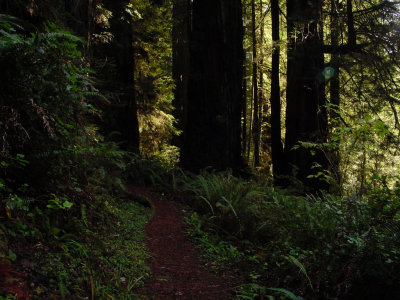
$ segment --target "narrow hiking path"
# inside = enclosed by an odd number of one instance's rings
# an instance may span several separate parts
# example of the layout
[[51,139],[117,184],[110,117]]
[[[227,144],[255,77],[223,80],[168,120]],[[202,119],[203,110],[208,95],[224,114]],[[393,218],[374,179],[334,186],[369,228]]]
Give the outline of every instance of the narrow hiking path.
[[0,295],[2,291],[6,294],[16,295],[16,299],[20,299],[24,300],[26,299],[30,299],[31,296],[29,292],[29,288],[25,279],[26,275],[18,272],[15,270],[13,268],[10,264],[0,261]]
[[229,299],[233,299],[233,288],[235,280],[229,273],[215,274],[205,268],[200,256],[200,252],[188,238],[185,233],[183,217],[176,205],[143,187],[131,187],[132,192],[144,195],[150,200],[155,210],[155,213],[151,221],[146,225],[146,233],[147,245],[152,257],[149,263],[152,273],[151,278],[146,281],[141,293],[146,295],[146,299],[213,299],[218,300]]

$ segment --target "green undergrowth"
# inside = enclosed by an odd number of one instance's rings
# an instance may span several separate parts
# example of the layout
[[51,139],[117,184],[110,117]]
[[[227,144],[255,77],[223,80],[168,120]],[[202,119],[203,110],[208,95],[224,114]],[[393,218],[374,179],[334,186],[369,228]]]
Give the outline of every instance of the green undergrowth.
[[129,168],[133,170],[140,169],[145,176],[137,176],[137,180],[173,194],[175,198],[186,204],[185,214],[188,234],[202,250],[207,265],[216,272],[228,268],[239,277],[242,284],[236,287],[238,299],[397,299],[400,295],[400,239],[398,233],[400,229],[400,184],[389,186],[387,182],[397,178],[374,178],[364,196],[353,194],[343,197],[322,193],[318,195],[305,195],[290,189],[283,189],[272,186],[268,180],[255,178],[248,180],[237,178],[229,172],[214,172],[206,171],[197,175],[189,174],[177,169],[165,168],[156,160],[132,161]]
[[322,193],[318,195],[302,194],[292,189],[283,189],[272,186],[268,180],[255,178],[248,180],[237,178],[229,172],[215,172],[205,171],[197,175],[186,173],[179,169],[165,168],[156,160],[131,161],[130,170],[141,170],[142,177],[136,175],[138,182],[150,184],[159,189],[171,193],[186,205],[185,211],[188,234],[202,250],[207,265],[216,272],[226,268],[237,274],[242,284],[236,287],[238,299],[397,299],[400,295],[400,237],[400,184],[391,186],[387,184],[397,178],[374,178],[364,196],[353,194],[343,197]]
[[256,180],[248,181],[234,177],[229,173],[205,172],[196,176],[183,175],[179,188],[175,190],[194,211],[187,218],[189,234],[204,251],[206,259],[213,269],[229,268],[241,277],[243,284],[238,287],[237,299],[394,299],[399,297],[400,243],[399,184],[388,188],[385,178],[376,178],[374,184],[364,198],[353,195],[346,197],[340,197],[327,194],[299,196]]
[[93,252],[95,258],[96,258],[99,269],[94,276],[95,294],[101,299],[105,298],[120,299],[131,299],[135,296],[136,290],[142,286],[145,279],[149,276],[150,270],[145,264],[145,260],[149,257],[144,240],[144,226],[148,221],[151,215],[151,210],[134,203],[125,202],[117,205],[114,209],[114,213],[116,217],[114,221],[114,226],[109,227],[104,230],[99,237],[103,243],[103,247],[95,248]]
[[185,221],[188,226],[187,231],[188,234],[203,251],[203,256],[206,260],[206,264],[213,270],[217,272],[221,269],[229,267],[228,268],[239,270],[239,265],[256,258],[252,257],[241,251],[230,242],[221,240],[221,237],[214,232],[211,231],[207,232],[202,229],[203,222],[195,211],[190,216],[185,218]]
[[[7,233],[14,237],[14,242],[10,243],[10,250],[13,255],[6,258],[23,267],[23,271],[29,275],[29,282],[34,299],[88,299],[93,296],[97,299],[133,299],[138,288],[142,286],[144,281],[149,275],[149,269],[145,264],[145,260],[149,257],[144,240],[144,226],[152,215],[151,209],[129,202],[124,202],[120,199],[112,204],[107,204],[107,209],[100,223],[86,221],[83,212],[81,220],[74,220],[75,230],[60,235],[56,238],[35,238],[36,243],[32,245],[34,249],[26,249],[27,244],[18,244],[17,239],[21,242],[20,232],[12,232],[13,226],[8,226]],[[23,242],[25,243],[32,242],[32,238]]]
[[[109,101],[95,88],[93,74],[81,52],[82,40],[51,23],[43,24],[43,31],[27,32],[16,18],[0,15],[0,123],[0,260],[7,263],[21,275],[16,279],[25,282],[33,299],[132,299],[148,274],[144,262],[147,257],[143,237],[143,228],[152,211],[128,200],[123,182],[116,174],[124,170],[132,155],[120,150],[115,143],[106,141],[99,131],[96,124],[102,113],[97,107],[101,103]],[[0,297],[12,297],[0,277]]]

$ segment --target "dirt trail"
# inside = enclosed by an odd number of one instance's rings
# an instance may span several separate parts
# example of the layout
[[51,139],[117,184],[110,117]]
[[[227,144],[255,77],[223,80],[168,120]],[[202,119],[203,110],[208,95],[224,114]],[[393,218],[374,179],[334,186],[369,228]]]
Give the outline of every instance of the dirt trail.
[[26,281],[24,279],[24,275],[18,272],[13,269],[12,265],[11,265],[0,260],[0,293],[15,295],[18,299],[22,300],[31,299]]
[[143,188],[136,187],[132,187],[133,193],[145,195],[150,200],[155,209],[155,215],[146,227],[147,244],[153,258],[149,261],[152,273],[152,277],[146,281],[145,286],[141,293],[147,295],[147,299],[211,299],[216,300],[233,299],[233,278],[225,273],[217,275],[206,269],[200,257],[200,253],[193,243],[189,241],[185,233],[182,215],[174,204]]

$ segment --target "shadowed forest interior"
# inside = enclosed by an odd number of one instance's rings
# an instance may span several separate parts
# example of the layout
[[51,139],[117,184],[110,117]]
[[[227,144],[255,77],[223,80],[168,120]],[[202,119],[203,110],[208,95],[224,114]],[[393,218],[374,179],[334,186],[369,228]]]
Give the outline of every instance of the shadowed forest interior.
[[[222,299],[400,299],[400,123],[398,113],[400,106],[400,2],[389,0],[76,0],[0,0],[0,299],[214,299],[187,285],[178,291],[172,278],[161,278],[152,266],[159,258],[151,247],[158,215],[161,206],[166,219],[170,214],[184,228],[186,239],[181,248],[198,247],[209,281],[216,276],[231,286],[214,297]],[[158,282],[170,282],[171,290],[156,294]]]

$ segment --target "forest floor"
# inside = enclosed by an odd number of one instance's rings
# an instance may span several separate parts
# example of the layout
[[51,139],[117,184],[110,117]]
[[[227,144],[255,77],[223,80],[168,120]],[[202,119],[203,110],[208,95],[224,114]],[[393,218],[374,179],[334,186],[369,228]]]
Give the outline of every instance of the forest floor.
[[146,239],[147,245],[152,257],[148,263],[151,268],[151,272],[152,276],[145,282],[145,286],[139,293],[146,299],[233,299],[234,296],[233,287],[238,283],[234,276],[228,272],[223,272],[218,274],[206,269],[199,250],[189,239],[185,232],[185,224],[183,220],[183,216],[177,204],[164,197],[150,191],[143,187],[131,187],[133,193],[144,195],[151,203],[155,211],[153,218],[146,226]]
[[0,291],[4,291],[17,297],[17,299],[29,299],[30,295],[29,294],[29,289],[25,280],[24,279],[25,275],[18,272],[13,269],[11,265],[5,263],[0,261]]
[[[152,205],[154,212],[152,219],[148,222],[145,228],[145,242],[151,258],[146,263],[151,269],[151,275],[145,282],[144,286],[135,292],[141,300],[159,299],[167,300],[174,299],[182,300],[187,299],[216,299],[221,300],[234,298],[234,287],[238,286],[240,280],[229,270],[218,270],[218,273],[207,266],[201,256],[201,250],[190,240],[184,219],[183,206],[170,198],[151,191],[148,187],[141,186],[127,185],[128,190],[131,194],[144,196]],[[23,262],[16,265],[0,262],[0,299],[8,299],[1,297],[1,293],[17,296],[9,299],[28,299],[36,298],[44,299],[37,294],[28,283],[32,279],[27,268]],[[77,299],[72,292],[71,299]],[[21,252],[29,251],[22,248]]]

